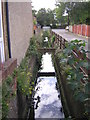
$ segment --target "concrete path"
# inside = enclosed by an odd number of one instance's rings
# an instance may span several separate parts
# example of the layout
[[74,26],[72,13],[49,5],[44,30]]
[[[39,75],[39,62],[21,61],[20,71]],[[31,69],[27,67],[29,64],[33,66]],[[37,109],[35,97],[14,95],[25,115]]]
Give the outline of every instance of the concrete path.
[[[55,33],[60,35],[61,37],[62,35],[62,39],[63,38],[69,42],[76,39],[80,40],[84,40],[86,43],[85,49],[90,51],[90,36],[88,39],[87,37],[78,35],[68,31],[69,30],[61,29],[52,29],[53,33],[54,31]],[[89,59],[90,57],[90,52],[88,55]]]

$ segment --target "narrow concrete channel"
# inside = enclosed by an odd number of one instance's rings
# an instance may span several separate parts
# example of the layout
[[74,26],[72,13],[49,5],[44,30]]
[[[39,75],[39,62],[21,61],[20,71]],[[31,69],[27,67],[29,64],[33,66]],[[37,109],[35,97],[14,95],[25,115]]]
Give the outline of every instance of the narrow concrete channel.
[[[34,115],[35,119],[38,118],[58,118],[56,119],[64,118],[63,108],[62,106],[60,93],[58,89],[58,85],[57,80],[55,74],[55,70],[53,65],[52,63],[51,54],[47,53],[45,53],[42,58],[42,68],[39,72],[38,70],[39,74],[43,75],[41,74],[46,73],[46,74],[47,75],[43,76],[38,75],[40,76],[37,78],[37,83],[35,88],[34,103]],[[50,74],[48,75],[50,76],[46,76],[49,74],[47,73],[51,73],[51,77]],[[53,72],[54,74],[52,74]]]

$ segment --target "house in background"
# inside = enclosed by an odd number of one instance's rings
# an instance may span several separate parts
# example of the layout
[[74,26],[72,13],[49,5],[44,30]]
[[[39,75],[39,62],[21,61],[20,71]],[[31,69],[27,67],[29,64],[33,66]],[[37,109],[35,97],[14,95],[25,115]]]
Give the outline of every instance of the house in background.
[[[9,68],[10,67],[8,71],[8,72],[12,72],[14,68],[14,67],[18,66],[15,64],[18,64],[19,65],[22,59],[23,58],[24,58],[27,48],[28,48],[30,39],[33,35],[33,25],[32,10],[31,3],[29,2],[1,2],[1,0],[0,1],[0,69],[3,69],[4,66],[4,70]],[[4,77],[6,76],[4,75],[3,75]]]

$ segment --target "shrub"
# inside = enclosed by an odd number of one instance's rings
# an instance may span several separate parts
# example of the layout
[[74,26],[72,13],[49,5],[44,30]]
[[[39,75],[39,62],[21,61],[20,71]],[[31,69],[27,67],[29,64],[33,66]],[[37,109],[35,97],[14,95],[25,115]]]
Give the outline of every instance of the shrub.
[[12,99],[11,95],[13,92],[12,87],[11,87],[13,83],[13,77],[12,76],[8,76],[4,81],[2,84],[2,117],[5,118],[6,118],[6,116],[8,115],[9,105],[8,107],[10,100],[11,99]]
[[[89,70],[90,66],[89,68],[89,63],[87,61],[86,56],[86,52],[87,52],[89,51],[85,51],[84,46],[85,48],[85,42],[84,42],[81,40],[76,40],[72,41],[70,43],[66,43],[66,47],[62,52],[61,54],[58,54],[58,57],[60,61],[61,66],[63,69],[64,73],[66,76],[67,82],[71,89],[73,90],[74,94],[75,100],[83,102],[85,107],[86,113],[90,112],[90,106],[88,106],[88,104],[90,101],[90,84],[89,79],[90,79],[88,75],[86,75],[82,72],[80,71],[80,67],[84,67],[85,69]],[[82,52],[84,59],[76,59],[73,54],[72,51],[72,50],[76,50]],[[82,79],[84,83],[81,82]],[[74,68],[73,66],[74,64]]]

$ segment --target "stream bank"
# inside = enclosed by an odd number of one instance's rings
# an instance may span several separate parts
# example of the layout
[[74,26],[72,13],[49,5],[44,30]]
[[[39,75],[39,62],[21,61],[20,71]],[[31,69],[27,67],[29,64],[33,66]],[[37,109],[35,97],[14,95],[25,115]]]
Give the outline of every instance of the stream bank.
[[[55,75],[56,74],[51,74],[51,76],[40,76],[36,78],[36,82],[37,80],[35,87],[34,95],[32,97],[32,103],[29,110],[28,120],[31,119],[43,118],[47,119],[51,118],[60,119],[64,118],[63,105],[62,107],[61,98],[61,94],[58,87],[57,79]],[[42,55],[42,64],[41,68],[38,72],[40,75],[40,73],[43,74],[43,72],[46,73],[50,73],[55,72],[54,66],[53,66],[51,57],[51,53],[46,53]],[[30,99],[29,102],[31,102]]]
[[70,88],[66,80],[66,76],[64,75],[63,75],[61,66],[59,62],[59,61],[58,57],[55,53],[52,58],[54,63],[55,69],[57,75],[57,79],[59,84],[59,87],[61,92],[63,108],[64,108],[65,118],[69,118],[67,117],[78,119],[76,118],[80,119],[84,119],[88,120],[88,118],[83,114],[85,111],[83,103],[80,102],[75,100],[74,95],[73,97],[73,92]]
[[[22,61],[18,69],[18,73],[17,77],[18,85],[17,84],[18,88],[17,92],[18,96],[18,118],[25,118],[25,119],[27,118],[28,120],[28,115],[30,111],[29,111],[30,109],[29,108],[31,107],[33,99],[34,89],[36,82],[37,74],[38,70],[40,67],[42,54],[40,52],[39,54],[38,48],[41,47],[42,47],[43,42],[42,44],[43,39],[41,35],[41,33],[37,35],[32,37],[30,40],[30,43],[24,59]],[[31,112],[33,112],[32,110]],[[31,119],[33,119],[32,117]]]
[[[40,40],[40,34],[39,36],[35,36],[30,39],[30,44],[25,56],[25,57],[22,61],[17,71],[18,75],[17,76],[18,86],[17,84],[18,89],[17,87],[18,105],[18,118],[21,118],[26,119],[28,115],[28,113],[29,107],[31,103],[29,102],[28,101],[28,100],[32,101],[33,91],[34,93],[34,88],[37,76],[37,72],[40,67],[42,54],[38,52],[37,48],[41,45],[41,41],[39,41],[37,40]],[[38,44],[36,43],[38,42]]]

